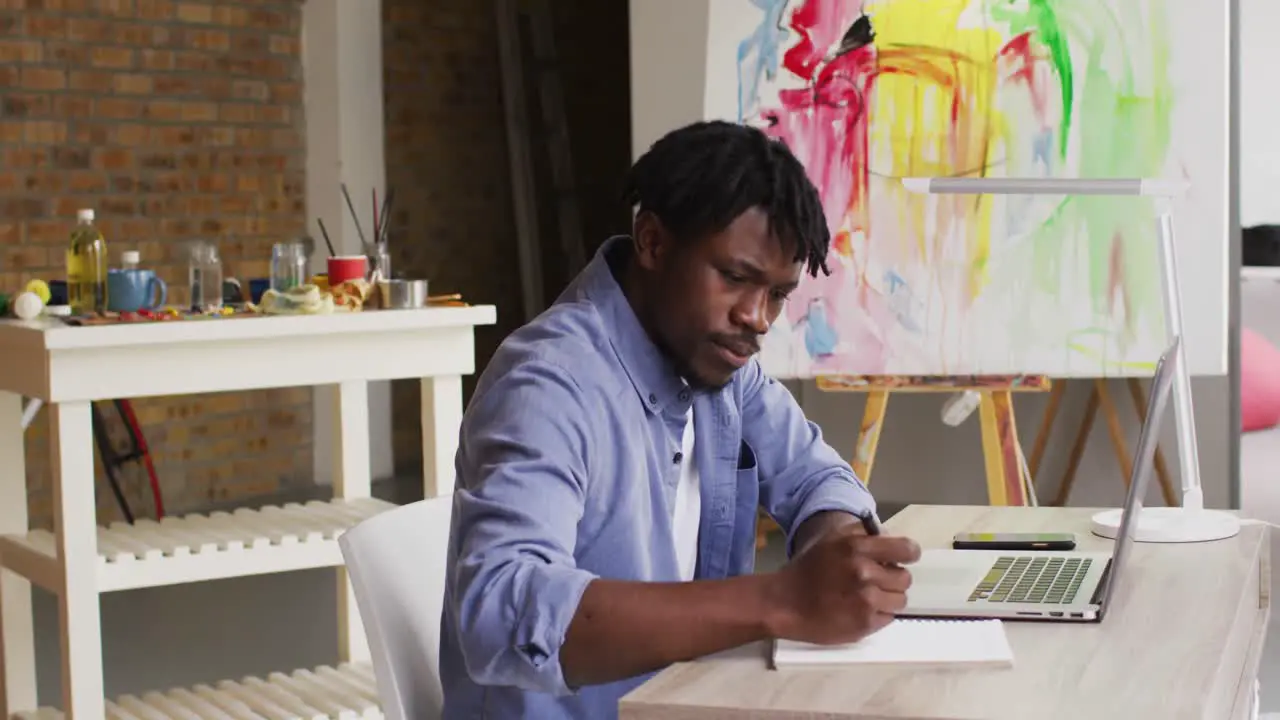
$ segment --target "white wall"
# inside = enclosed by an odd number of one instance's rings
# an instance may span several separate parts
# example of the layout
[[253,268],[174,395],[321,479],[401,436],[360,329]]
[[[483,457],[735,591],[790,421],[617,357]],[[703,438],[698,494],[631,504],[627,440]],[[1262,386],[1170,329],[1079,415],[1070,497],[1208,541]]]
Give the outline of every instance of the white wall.
[[1280,66],[1280,44],[1275,41],[1275,30],[1280,20],[1280,3],[1275,0],[1239,0],[1240,26],[1240,95],[1239,99],[1240,127],[1240,204],[1241,224],[1245,227],[1260,224],[1280,223],[1280,89],[1275,80],[1276,69]]
[[[645,149],[668,130],[702,119],[706,73],[705,43],[708,32],[709,4],[707,0],[629,0],[632,121],[632,140],[633,156],[637,149]],[[658,43],[643,41],[650,38],[662,38]],[[672,83],[672,78],[680,78],[679,82]]]

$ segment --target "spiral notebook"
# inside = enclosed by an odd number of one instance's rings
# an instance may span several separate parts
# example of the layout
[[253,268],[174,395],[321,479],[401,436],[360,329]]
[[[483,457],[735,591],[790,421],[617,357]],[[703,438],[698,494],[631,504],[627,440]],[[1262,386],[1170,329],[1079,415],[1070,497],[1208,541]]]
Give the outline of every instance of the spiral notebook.
[[955,665],[1001,668],[1012,667],[1014,657],[1002,622],[998,620],[925,620],[899,619],[859,642],[841,645],[821,645],[785,640],[775,640],[773,652],[773,664],[775,668],[791,666],[820,665],[950,666]]

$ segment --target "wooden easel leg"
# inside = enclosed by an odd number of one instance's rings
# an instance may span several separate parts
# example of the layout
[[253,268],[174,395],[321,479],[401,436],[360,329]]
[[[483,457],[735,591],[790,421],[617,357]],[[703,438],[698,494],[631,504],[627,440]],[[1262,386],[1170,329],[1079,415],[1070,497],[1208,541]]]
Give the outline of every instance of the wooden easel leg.
[[757,551],[761,550],[767,545],[769,532],[778,527],[776,523],[767,515],[763,511],[759,511],[756,526],[756,534],[755,547]]
[[1065,391],[1067,381],[1058,381],[1053,383],[1045,412],[1035,440],[1028,463],[1028,468],[1031,478],[1035,478],[1038,474],[1053,426],[1060,408]]
[[1012,403],[1012,393],[1008,391],[983,391],[980,408],[983,446],[988,488],[989,502],[992,506],[1013,505],[1027,505],[1026,480],[1020,463],[1017,433]]
[[[1157,443],[1154,464],[1164,500],[1167,506],[1176,507],[1180,505],[1169,475],[1168,468],[1161,449]],[[1147,417],[1146,413],[1148,401],[1141,384],[1137,378],[1129,377],[1127,381],[1129,392],[1134,404],[1137,415],[1141,423],[1145,424]]]
[[888,391],[876,391],[869,393],[855,447],[852,466],[854,473],[864,484],[869,484],[877,447],[886,414],[889,395]]
[[1077,432],[1068,460],[1064,475],[1057,494],[1052,504],[1056,506],[1066,506],[1074,481],[1076,473],[1086,447],[1089,434],[1096,416],[1100,399],[1096,383],[1090,393],[1083,418]]
[[1132,472],[1132,459],[1128,449],[1118,411],[1109,393],[1109,388],[1105,379],[1094,379],[1094,385],[1099,397],[1100,407],[1107,425],[1109,435],[1118,459],[1126,488],[1129,484]]

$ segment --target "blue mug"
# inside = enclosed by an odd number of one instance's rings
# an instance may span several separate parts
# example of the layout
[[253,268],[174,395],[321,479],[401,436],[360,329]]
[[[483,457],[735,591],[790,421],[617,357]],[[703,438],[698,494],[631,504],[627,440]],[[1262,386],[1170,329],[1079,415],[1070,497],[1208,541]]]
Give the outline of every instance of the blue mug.
[[270,278],[255,278],[250,280],[250,301],[255,304],[259,304],[263,296],[270,286]]
[[55,306],[68,305],[68,294],[66,280],[50,280],[48,283],[51,295],[48,305]]
[[108,273],[107,283],[108,301],[108,310],[115,312],[132,312],[157,309],[165,304],[167,297],[167,285],[152,270],[140,269],[111,269]]

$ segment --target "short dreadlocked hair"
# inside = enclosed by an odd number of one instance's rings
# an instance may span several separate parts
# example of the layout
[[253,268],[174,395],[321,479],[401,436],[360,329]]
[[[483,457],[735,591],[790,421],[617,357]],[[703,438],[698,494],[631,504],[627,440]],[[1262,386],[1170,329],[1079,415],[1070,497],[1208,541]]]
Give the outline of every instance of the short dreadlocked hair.
[[721,121],[701,121],[669,132],[636,161],[627,176],[623,198],[628,205],[653,213],[676,238],[686,241],[721,232],[743,213],[757,207],[766,213],[771,233],[796,245],[795,262],[804,262],[810,275],[831,274],[826,262],[831,238],[818,192],[800,162],[782,142],[771,138],[757,128]]

